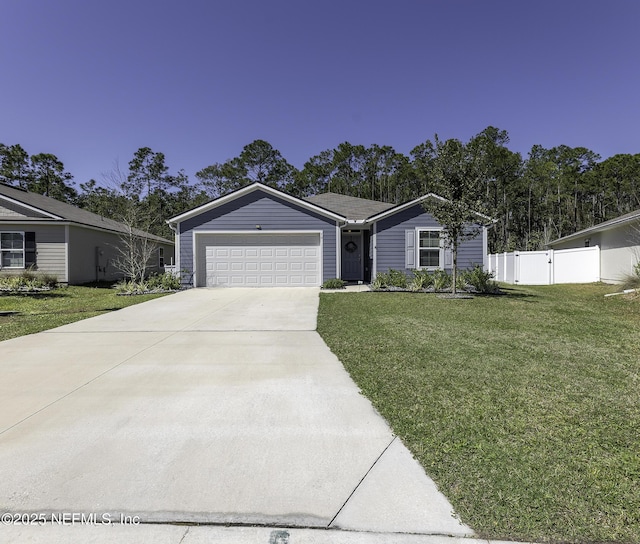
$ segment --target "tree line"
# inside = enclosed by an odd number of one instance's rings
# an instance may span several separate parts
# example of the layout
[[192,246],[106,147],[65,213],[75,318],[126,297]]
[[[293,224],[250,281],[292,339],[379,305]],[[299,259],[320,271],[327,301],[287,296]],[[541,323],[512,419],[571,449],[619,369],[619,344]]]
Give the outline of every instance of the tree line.
[[[489,241],[491,252],[542,249],[549,241],[640,208],[640,154],[618,154],[604,160],[588,148],[562,145],[548,149],[535,144],[526,156],[510,150],[508,132],[494,127],[488,127],[465,142],[455,139],[442,142],[437,136],[418,145],[407,156],[388,146],[372,145],[368,147],[347,142],[313,156],[298,170],[265,140],[257,140],[245,146],[237,157],[204,167],[190,180],[183,170],[171,173],[164,154],[145,147],[137,150],[123,173],[117,166],[99,183],[92,179],[75,187],[72,176],[56,156],[43,153],[31,156],[19,145],[0,145],[0,182],[50,196],[114,219],[124,216],[132,207],[149,219],[146,226],[150,232],[167,237],[173,236],[163,220],[257,181],[299,197],[330,191],[347,195],[393,203],[405,202],[441,188],[443,163],[456,166],[456,176],[467,165],[473,165],[474,183],[464,186],[477,211],[496,219]],[[443,162],[441,155],[446,148],[459,150]]]

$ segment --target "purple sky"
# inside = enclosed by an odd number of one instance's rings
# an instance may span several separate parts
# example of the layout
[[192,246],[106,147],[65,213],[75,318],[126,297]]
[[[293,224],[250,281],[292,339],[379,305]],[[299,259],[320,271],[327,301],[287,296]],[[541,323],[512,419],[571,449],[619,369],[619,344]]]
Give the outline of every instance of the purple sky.
[[22,145],[28,153],[54,152],[79,184],[110,170],[117,159],[123,169],[140,146],[163,152],[172,173],[183,167],[190,177],[202,167],[237,156],[245,145],[256,139],[266,139],[299,169],[309,157],[342,143],[390,145],[404,154],[431,137],[468,139],[490,124],[509,131],[512,149],[526,154],[533,144],[585,146],[605,158],[617,153],[640,153],[640,3],[636,0],[341,0],[106,0],[2,0],[0,7],[0,143]]

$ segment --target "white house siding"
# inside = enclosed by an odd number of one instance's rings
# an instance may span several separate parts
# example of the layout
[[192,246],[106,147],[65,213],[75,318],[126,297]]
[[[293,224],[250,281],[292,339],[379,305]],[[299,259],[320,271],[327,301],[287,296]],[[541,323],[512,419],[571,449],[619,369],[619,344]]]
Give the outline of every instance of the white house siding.
[[[13,223],[5,224],[0,223],[0,231],[12,231],[35,232],[36,250],[36,271],[49,274],[55,275],[60,282],[67,282],[65,260],[65,227],[62,225],[35,225],[27,223]],[[9,269],[5,268],[0,271],[4,274],[20,274],[24,269]]]
[[570,240],[552,245],[555,250],[581,247],[585,247],[587,240],[589,241],[589,246],[600,246],[600,279],[606,283],[619,283],[623,281],[625,276],[633,273],[635,264],[640,262],[640,233],[627,224],[619,227],[594,233],[590,233]]
[[624,281],[624,277],[633,273],[635,264],[640,261],[640,232],[635,232],[629,225],[616,229],[609,230],[601,232],[601,271],[602,281],[609,282],[619,282]]

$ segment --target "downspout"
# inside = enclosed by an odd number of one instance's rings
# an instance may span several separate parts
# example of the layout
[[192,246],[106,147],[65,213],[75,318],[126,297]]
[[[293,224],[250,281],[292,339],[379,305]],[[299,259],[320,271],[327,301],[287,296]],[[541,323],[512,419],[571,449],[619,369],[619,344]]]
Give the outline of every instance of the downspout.
[[179,229],[178,224],[170,222],[168,219],[166,222],[170,229],[174,232],[175,236],[174,254],[175,270],[177,274],[178,278],[181,278],[180,266],[179,235]]

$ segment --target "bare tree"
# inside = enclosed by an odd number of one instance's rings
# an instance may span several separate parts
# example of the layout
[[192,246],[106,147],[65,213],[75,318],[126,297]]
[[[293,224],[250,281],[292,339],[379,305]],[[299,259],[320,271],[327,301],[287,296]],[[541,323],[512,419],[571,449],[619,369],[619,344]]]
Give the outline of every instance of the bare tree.
[[124,230],[119,236],[119,243],[114,245],[116,256],[113,262],[114,266],[128,279],[135,282],[140,282],[144,280],[151,260],[156,255],[159,246],[150,234],[152,219],[149,208],[141,204],[138,199],[125,195],[122,188],[127,179],[127,174],[122,171],[116,160],[112,168],[109,172],[101,174],[106,185],[112,187],[111,192],[119,197],[118,212],[114,218],[124,226]]
[[126,229],[119,237],[119,244],[115,245],[116,255],[113,264],[127,278],[135,282],[140,282],[144,280],[150,261],[157,254],[158,244],[150,236],[147,229],[151,219],[141,208],[130,202],[123,216],[119,220]]

